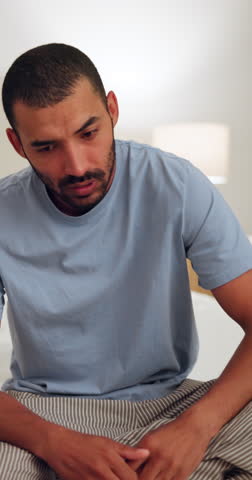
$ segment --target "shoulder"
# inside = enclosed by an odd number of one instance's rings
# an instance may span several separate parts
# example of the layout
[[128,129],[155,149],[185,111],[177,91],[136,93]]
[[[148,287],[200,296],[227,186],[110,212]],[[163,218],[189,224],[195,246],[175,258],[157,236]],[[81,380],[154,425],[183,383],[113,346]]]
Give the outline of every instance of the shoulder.
[[31,189],[32,167],[27,168],[2,178],[0,178],[0,222],[4,221],[5,225],[11,218],[15,218],[24,211],[24,209],[27,204],[27,199],[30,195]]
[[19,190],[27,186],[27,185],[30,181],[32,173],[32,167],[28,167],[19,171],[2,178],[0,178],[0,197],[2,198],[9,195],[9,194],[12,195],[15,190]]
[[127,163],[131,174],[139,177],[143,176],[154,182],[160,184],[165,183],[172,187],[172,185],[181,188],[182,185],[186,183],[191,170],[194,169],[193,165],[186,159],[179,157],[172,153],[164,151],[146,144],[142,144],[132,141],[116,140],[116,151],[123,161]]

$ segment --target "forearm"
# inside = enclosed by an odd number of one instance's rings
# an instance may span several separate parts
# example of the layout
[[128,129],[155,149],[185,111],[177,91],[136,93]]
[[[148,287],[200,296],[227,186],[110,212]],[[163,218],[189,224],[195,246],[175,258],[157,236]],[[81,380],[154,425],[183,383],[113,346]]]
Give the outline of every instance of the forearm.
[[221,375],[216,381],[209,391],[202,398],[186,411],[183,415],[190,418],[194,422],[201,426],[201,428],[208,430],[210,439],[216,435],[221,428],[225,424],[239,412],[252,398],[252,385],[251,381],[252,361],[252,331],[246,333],[242,341],[224,370]]
[[14,398],[4,392],[0,392],[0,441],[4,441],[29,451],[35,455],[43,459],[44,445],[46,445],[49,432],[53,429],[57,429],[58,425],[49,422],[40,417],[24,406]]

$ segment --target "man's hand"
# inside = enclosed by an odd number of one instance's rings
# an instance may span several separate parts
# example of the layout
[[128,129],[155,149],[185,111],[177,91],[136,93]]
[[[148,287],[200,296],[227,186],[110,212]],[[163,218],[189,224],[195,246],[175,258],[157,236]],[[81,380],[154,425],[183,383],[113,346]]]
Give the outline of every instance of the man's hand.
[[187,480],[191,474],[195,471],[203,458],[211,438],[209,433],[202,431],[201,425],[196,425],[186,415],[182,415],[168,424],[164,425],[149,433],[136,445],[139,448],[145,448],[150,450],[150,454],[147,460],[131,461],[127,462],[138,475],[138,480]]
[[48,433],[48,439],[46,444],[43,448],[41,457],[58,475],[63,480],[137,480],[137,474],[127,464],[126,460],[146,459],[149,453],[140,449],[122,444],[106,437],[93,435],[85,434],[59,426],[54,427]]

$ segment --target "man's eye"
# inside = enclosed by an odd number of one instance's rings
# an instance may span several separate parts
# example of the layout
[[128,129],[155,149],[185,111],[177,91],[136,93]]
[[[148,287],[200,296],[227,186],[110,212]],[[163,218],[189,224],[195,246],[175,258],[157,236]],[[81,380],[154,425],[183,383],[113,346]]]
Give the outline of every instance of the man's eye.
[[82,138],[90,138],[94,136],[94,135],[97,131],[97,129],[94,129],[94,130],[86,132],[83,134],[82,133]]
[[37,150],[37,152],[49,152],[53,150],[54,149],[54,145],[50,144],[52,145],[48,145]]

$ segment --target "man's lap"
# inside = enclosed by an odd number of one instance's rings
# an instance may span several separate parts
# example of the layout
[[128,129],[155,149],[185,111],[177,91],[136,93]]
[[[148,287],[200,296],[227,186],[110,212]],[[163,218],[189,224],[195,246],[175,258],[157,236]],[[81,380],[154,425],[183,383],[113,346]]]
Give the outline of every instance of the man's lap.
[[[83,433],[105,436],[122,443],[134,446],[149,432],[173,420],[208,391],[215,381],[203,382],[187,379],[172,393],[159,399],[132,402],[127,400],[108,400],[67,397],[44,397],[26,392],[6,391],[32,411],[49,421]],[[190,480],[214,480],[233,478],[242,479],[252,478],[252,455],[251,451],[252,429],[252,402],[250,402],[232,419],[225,425],[210,443],[205,456],[198,468],[191,476]],[[31,454],[31,453],[0,441],[0,478],[7,480],[22,480],[27,478],[37,480],[52,480],[56,477],[46,463]],[[229,471],[235,467],[237,472],[232,476],[224,476]],[[6,470],[9,463],[9,477],[1,473]],[[27,474],[26,469],[30,469],[32,473]],[[19,468],[18,476],[14,475]]]

